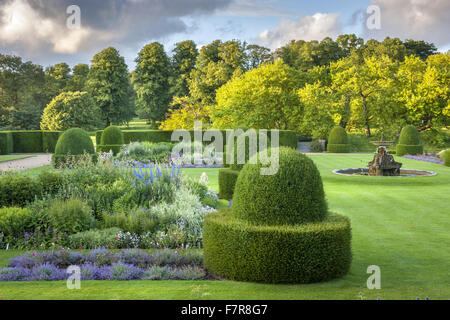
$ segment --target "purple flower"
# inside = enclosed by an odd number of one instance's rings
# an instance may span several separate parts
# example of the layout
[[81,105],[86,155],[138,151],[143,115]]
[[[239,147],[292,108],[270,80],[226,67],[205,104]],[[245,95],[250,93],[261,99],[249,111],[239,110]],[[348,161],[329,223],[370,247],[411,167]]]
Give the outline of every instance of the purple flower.
[[0,269],[0,282],[17,281],[25,281],[30,277],[31,271],[32,270],[24,268],[18,267],[14,268],[6,268]]
[[114,280],[136,280],[141,278],[144,273],[143,269],[130,264],[125,264],[121,262],[117,263],[112,266],[112,275],[111,279]]
[[41,265],[36,266],[31,270],[31,274],[28,279],[30,281],[50,281],[65,280],[67,277],[66,270],[57,268],[56,266],[51,264],[46,263]]

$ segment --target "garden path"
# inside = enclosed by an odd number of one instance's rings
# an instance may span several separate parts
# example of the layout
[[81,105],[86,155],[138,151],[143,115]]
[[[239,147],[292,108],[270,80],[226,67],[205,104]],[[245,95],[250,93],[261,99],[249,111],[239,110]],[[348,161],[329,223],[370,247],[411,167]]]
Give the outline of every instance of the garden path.
[[34,168],[49,165],[51,164],[51,154],[38,154],[31,157],[23,159],[8,161],[0,163],[0,171],[6,171],[11,170],[20,171]]

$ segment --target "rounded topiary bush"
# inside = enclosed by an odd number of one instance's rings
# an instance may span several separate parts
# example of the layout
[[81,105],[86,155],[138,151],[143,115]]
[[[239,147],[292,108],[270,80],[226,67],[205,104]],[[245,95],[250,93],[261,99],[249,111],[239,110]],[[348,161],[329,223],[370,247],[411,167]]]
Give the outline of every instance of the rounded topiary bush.
[[346,132],[345,129],[340,126],[335,126],[331,131],[329,135],[327,147],[327,151],[333,153],[346,153],[350,152],[350,146],[348,141],[348,137]]
[[231,200],[233,197],[234,190],[237,179],[239,175],[239,171],[233,170],[229,168],[221,168],[223,169],[219,169],[219,198],[229,200]]
[[278,226],[266,225],[254,225],[235,217],[228,208],[221,211],[209,214],[205,217],[203,232],[204,258],[204,266],[214,274],[237,281],[246,281],[270,283],[310,283],[330,280],[344,276],[349,270],[351,263],[351,231],[349,219],[338,215],[330,214],[323,222],[304,224]]
[[411,125],[408,125],[403,128],[401,132],[399,142],[396,149],[397,156],[423,154],[423,147],[420,143],[420,138],[419,133],[415,127]]
[[250,281],[272,283],[308,283],[329,280],[343,276],[348,272],[351,262],[351,231],[349,219],[338,215],[328,213],[320,174],[311,160],[297,151],[287,148],[280,148],[271,150],[279,153],[279,168],[273,175],[262,175],[260,170],[263,165],[247,163],[239,174],[234,192],[232,209],[226,209],[206,215],[203,228],[204,265],[211,272],[220,276],[240,281]]
[[70,157],[71,158],[78,158],[86,153],[92,155],[93,160],[96,160],[95,148],[91,139],[87,132],[79,128],[74,128],[66,131],[60,136],[57,143],[55,147],[55,152],[53,156],[53,162],[55,166],[57,166],[68,161]]
[[444,161],[444,165],[450,167],[450,149],[445,150],[442,154],[441,157]]
[[124,143],[124,136],[120,128],[116,126],[110,126],[105,129],[102,133],[100,141],[100,145],[97,146],[97,151],[106,152],[113,151],[113,154],[117,154],[120,150]]
[[261,175],[262,164],[247,164],[241,171],[237,180],[233,199],[234,213],[241,218],[253,222],[264,224],[294,224],[324,220],[327,213],[327,204],[325,200],[323,186],[320,174],[312,160],[299,152],[289,148],[278,148],[279,154],[279,168],[275,175]]

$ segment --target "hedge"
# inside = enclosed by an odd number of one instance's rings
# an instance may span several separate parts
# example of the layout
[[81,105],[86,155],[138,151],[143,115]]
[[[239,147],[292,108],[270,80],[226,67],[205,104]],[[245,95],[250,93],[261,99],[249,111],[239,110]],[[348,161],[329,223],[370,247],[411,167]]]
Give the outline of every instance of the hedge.
[[110,153],[108,152],[112,151],[114,155],[117,155],[120,151],[123,146],[124,145],[97,145],[97,152],[105,152]]
[[423,146],[421,145],[408,145],[398,144],[396,150],[397,155],[399,156],[408,155],[412,155],[423,154]]
[[0,132],[0,155],[5,155],[11,153],[13,153],[13,140],[12,133],[10,132]]
[[43,152],[43,138],[42,131],[12,131],[13,141],[13,147],[14,153],[38,153]]
[[56,145],[59,138],[62,133],[63,132],[57,131],[43,131],[42,134],[42,140],[43,150],[44,152],[53,153],[55,150]]
[[348,144],[328,144],[327,147],[327,152],[332,153],[349,153],[350,151],[350,145]]
[[253,225],[234,217],[230,209],[224,209],[218,212],[208,214],[205,218],[203,232],[204,254],[204,266],[211,272],[222,277],[238,281],[246,281],[270,283],[308,283],[331,280],[345,275],[349,270],[352,258],[351,251],[351,230],[349,220],[345,217],[334,214],[330,214],[325,221],[318,223],[279,226]]
[[218,176],[219,184],[219,198],[229,200],[231,200],[233,197],[234,190],[237,179],[239,175],[239,171],[234,170],[227,168],[221,168],[223,169],[219,169],[219,178]]
[[24,207],[28,203],[34,202],[36,196],[41,195],[41,190],[40,185],[36,183],[34,179],[28,176],[15,174],[8,174],[0,176],[0,207],[9,207],[13,206]]
[[415,127],[411,125],[406,125],[402,130],[400,135],[399,142],[396,149],[398,157],[409,154],[410,155],[423,154],[423,147],[420,143],[420,138],[419,133]]

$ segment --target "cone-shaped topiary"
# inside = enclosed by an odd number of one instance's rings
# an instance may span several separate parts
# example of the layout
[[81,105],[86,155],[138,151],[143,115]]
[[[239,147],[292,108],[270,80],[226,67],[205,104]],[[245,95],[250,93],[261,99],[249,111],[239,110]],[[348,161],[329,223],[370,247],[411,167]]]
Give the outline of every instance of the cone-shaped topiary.
[[109,126],[109,127],[105,129],[102,133],[100,141],[100,145],[97,146],[97,151],[101,151],[106,152],[113,151],[113,154],[117,154],[120,150],[120,149],[124,144],[124,136],[120,128],[116,126]]
[[287,148],[271,149],[271,152],[279,152],[279,168],[273,176],[261,175],[261,165],[247,163],[239,174],[233,198],[233,208],[208,214],[205,219],[203,229],[204,265],[211,272],[220,276],[240,281],[251,281],[271,283],[306,283],[324,281],[340,277],[348,272],[351,262],[351,232],[350,223],[347,218],[327,212],[322,183],[319,172],[311,160],[297,151]]
[[402,130],[400,135],[399,144],[397,145],[396,154],[399,156],[407,155],[407,154],[411,155],[422,154],[423,152],[423,147],[420,143],[420,137],[418,132],[416,128],[411,125],[406,125]]
[[95,149],[92,141],[90,137],[87,132],[79,128],[74,128],[66,131],[60,136],[57,143],[55,147],[55,152],[53,156],[53,161],[55,165],[59,165],[61,162],[65,162],[68,155],[75,157],[83,155],[85,153],[93,155],[95,161]]
[[319,172],[312,160],[299,152],[289,148],[278,148],[279,154],[279,169],[275,175],[261,175],[262,164],[244,166],[239,175],[236,185],[233,199],[234,213],[241,218],[252,222],[264,224],[295,224],[308,222],[321,221],[326,217],[327,209],[321,177]]
[[329,135],[327,149],[328,152],[337,153],[348,153],[350,150],[350,146],[348,142],[348,137],[346,132],[345,129],[340,126],[335,126],[331,131]]

